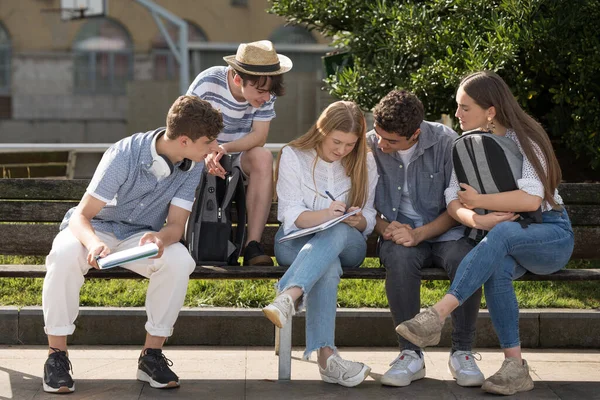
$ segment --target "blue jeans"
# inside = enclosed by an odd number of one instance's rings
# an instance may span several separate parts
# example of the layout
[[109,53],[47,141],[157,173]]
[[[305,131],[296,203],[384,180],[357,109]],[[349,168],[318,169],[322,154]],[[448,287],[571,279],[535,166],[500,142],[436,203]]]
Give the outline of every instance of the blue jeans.
[[543,213],[543,223],[533,224],[524,229],[518,222],[503,222],[495,226],[487,235],[461,262],[448,293],[456,297],[461,304],[483,285],[488,309],[502,349],[520,346],[519,331],[519,311],[512,281],[527,272],[543,275],[553,273],[563,268],[569,260],[574,246],[574,237],[567,211],[563,209],[562,211],[548,211]]
[[366,242],[361,232],[344,223],[340,223],[332,227],[320,232],[280,243],[277,240],[284,235],[281,227],[275,237],[275,255],[279,265],[291,265],[279,282],[277,288],[278,293],[293,287],[299,287],[304,292],[301,304],[305,304],[306,312],[306,350],[303,358],[308,358],[312,352],[323,347],[329,347],[335,351],[334,337],[337,302],[337,291],[342,273],[342,267],[347,268],[360,267],[366,255]]

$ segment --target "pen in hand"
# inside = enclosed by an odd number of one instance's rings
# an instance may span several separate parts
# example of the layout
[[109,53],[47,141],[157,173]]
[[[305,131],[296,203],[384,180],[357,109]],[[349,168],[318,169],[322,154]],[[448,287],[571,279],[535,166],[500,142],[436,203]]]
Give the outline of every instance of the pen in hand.
[[[336,200],[330,192],[326,190],[325,192],[328,197],[333,201],[337,201]],[[347,210],[344,210],[344,214],[348,213],[347,212]]]

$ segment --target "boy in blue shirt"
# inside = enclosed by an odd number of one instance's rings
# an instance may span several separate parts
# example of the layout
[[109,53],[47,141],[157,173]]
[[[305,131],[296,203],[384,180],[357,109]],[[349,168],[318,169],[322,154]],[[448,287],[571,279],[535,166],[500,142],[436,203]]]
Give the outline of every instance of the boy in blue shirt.
[[156,388],[179,387],[179,378],[169,367],[172,363],[162,353],[162,347],[166,338],[172,334],[173,326],[184,301],[190,273],[194,271],[195,263],[185,247],[179,242],[194,201],[195,190],[199,183],[201,164],[208,154],[216,149],[216,137],[223,127],[222,115],[208,103],[193,96],[181,96],[172,105],[167,116],[166,127],[122,139],[106,151],[79,205],[68,211],[46,259],[47,274],[44,281],[42,299],[45,327],[49,345],[49,356],[44,366],[43,390],[47,392],[56,393],[74,392],[74,382],[69,373],[71,366],[67,351],[67,335],[74,333],[79,304],[79,292],[84,280],[84,276],[90,268],[98,268],[97,257],[149,243],[155,243],[160,250],[157,256],[123,265],[124,267],[149,279],[146,301],[147,322],[145,328],[147,332],[145,344],[138,362],[137,378]]

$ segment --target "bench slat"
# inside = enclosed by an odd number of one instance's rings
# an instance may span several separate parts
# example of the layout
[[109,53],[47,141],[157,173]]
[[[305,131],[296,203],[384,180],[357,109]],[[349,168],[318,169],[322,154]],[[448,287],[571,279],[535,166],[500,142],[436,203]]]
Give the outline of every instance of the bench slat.
[[[58,231],[58,224],[52,223],[46,224],[0,224],[0,254],[7,255],[47,255],[51,248],[52,242]],[[595,259],[600,258],[600,253],[598,250],[598,243],[600,243],[600,226],[588,227],[581,226],[574,227],[575,237],[575,248],[572,259]],[[277,226],[266,226],[263,235],[263,240],[265,251],[268,255],[273,255],[273,247],[274,237],[278,228]],[[367,242],[367,256],[374,257],[376,253],[376,245],[377,239],[375,235],[371,235]]]
[[[220,267],[208,266],[198,266],[191,276],[192,279],[280,279],[288,267],[261,267],[227,266]],[[600,269],[568,269],[559,271],[550,275],[536,275],[527,273],[517,280],[530,281],[593,281],[600,280]],[[40,278],[45,276],[45,265],[0,265],[0,276],[7,277],[31,277]],[[118,267],[103,271],[91,269],[86,276],[90,278],[107,279],[111,278],[134,279],[141,279],[142,277],[128,270]],[[344,279],[385,279],[385,268],[357,268],[344,270]],[[447,280],[446,272],[440,268],[422,268],[422,280]]]
[[[20,199],[43,200],[79,200],[84,193],[89,181],[88,179],[58,180],[43,179],[2,179],[0,182],[0,199]],[[563,183],[558,186],[560,194],[566,204],[600,204],[600,183]]]
[[[60,222],[68,210],[78,204],[78,201],[44,201],[0,200],[0,222]],[[599,206],[574,204],[576,205],[566,205],[571,221],[574,226],[600,226],[600,214],[598,211]],[[277,215],[277,202],[271,205],[267,224],[278,224]],[[237,222],[237,214],[234,209],[232,216],[232,221]]]

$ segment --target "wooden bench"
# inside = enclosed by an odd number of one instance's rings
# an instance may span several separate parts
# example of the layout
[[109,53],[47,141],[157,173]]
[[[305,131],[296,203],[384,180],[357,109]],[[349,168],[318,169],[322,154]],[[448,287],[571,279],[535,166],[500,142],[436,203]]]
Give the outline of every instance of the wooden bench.
[[[57,233],[59,223],[68,209],[76,205],[84,193],[89,181],[85,180],[13,179],[0,179],[0,255],[42,256],[48,254],[54,237]],[[600,184],[563,184],[559,189],[569,212],[574,228],[576,243],[572,259],[600,259]],[[279,279],[285,271],[286,267],[236,267],[198,266],[191,276],[192,279]],[[540,280],[575,281],[600,280],[600,269],[574,269],[560,271],[554,274],[543,276],[526,274],[519,280]],[[280,332],[279,379],[289,379],[291,368],[291,322]],[[44,277],[46,268],[42,265],[0,265],[0,277]],[[381,268],[360,268],[345,271],[343,279],[385,279],[385,270]],[[273,203],[263,238],[266,252],[273,256],[273,241],[277,230],[276,205]],[[115,268],[107,271],[90,270],[87,276],[95,278],[141,278],[126,269]],[[422,280],[448,280],[445,272],[438,268],[424,268],[422,275]],[[372,235],[368,241],[367,257],[375,257],[376,236]]]

